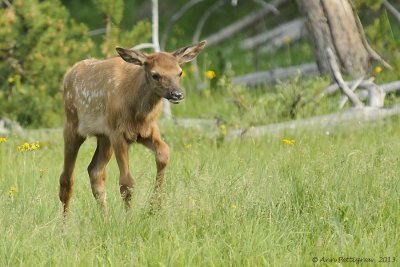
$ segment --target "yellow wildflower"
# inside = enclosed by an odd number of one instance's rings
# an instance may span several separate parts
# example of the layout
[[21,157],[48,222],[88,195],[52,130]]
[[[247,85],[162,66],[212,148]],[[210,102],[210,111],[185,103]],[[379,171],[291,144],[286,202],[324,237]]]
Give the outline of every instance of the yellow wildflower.
[[284,36],[283,39],[284,44],[287,45],[291,43],[291,37],[289,36]]
[[375,68],[375,73],[378,74],[382,72],[382,68],[383,67],[377,66]]
[[213,80],[216,76],[216,73],[212,70],[208,70],[206,73],[206,77],[211,80],[212,78]]
[[225,125],[224,124],[220,124],[219,127],[220,130],[223,135],[226,135],[227,133],[227,129]]
[[87,41],[87,46],[90,50],[93,46],[93,42],[89,41]]
[[10,8],[8,8],[6,12],[6,19],[7,23],[12,24],[14,22],[16,17],[13,10]]
[[9,193],[7,193],[10,198],[13,197],[13,196],[17,191],[16,187],[12,186],[13,187],[10,187],[9,191],[7,192]]
[[285,144],[290,145],[294,145],[295,144],[295,140],[291,139],[285,139],[287,138],[283,139],[282,138],[282,142]]
[[188,149],[192,148],[192,144],[187,144],[186,143],[185,148]]
[[30,148],[30,150],[38,150],[40,148],[40,144],[37,142],[35,143],[33,143]]
[[182,75],[181,76],[182,78],[186,76],[187,76],[186,71],[182,70]]
[[37,150],[41,147],[40,146],[39,142],[34,143],[30,144],[26,142],[25,143],[19,146],[17,146],[17,148],[20,153],[24,153],[26,151],[32,151]]
[[203,95],[207,98],[211,96],[211,91],[208,89],[207,89],[203,91]]
[[231,207],[233,209],[237,209],[237,205],[236,204],[232,204]]
[[7,142],[7,137],[0,137],[0,143],[4,143]]
[[44,175],[45,171],[45,169],[40,168],[39,171],[39,175],[41,179]]
[[17,146],[19,152],[21,153],[25,152],[26,149],[25,148],[22,144],[21,146]]

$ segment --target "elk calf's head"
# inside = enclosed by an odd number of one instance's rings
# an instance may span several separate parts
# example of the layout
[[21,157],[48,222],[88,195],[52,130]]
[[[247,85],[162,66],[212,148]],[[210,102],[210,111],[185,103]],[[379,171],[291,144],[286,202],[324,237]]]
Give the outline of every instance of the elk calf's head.
[[163,52],[159,52],[151,54],[146,54],[140,51],[118,47],[116,49],[118,53],[126,62],[141,66],[145,69],[146,80],[150,89],[158,96],[166,99],[175,104],[178,103],[184,99],[184,94],[182,89],[179,84],[179,81],[182,74],[181,64],[191,61],[201,52],[207,41],[201,41],[203,42],[181,48],[171,53]]

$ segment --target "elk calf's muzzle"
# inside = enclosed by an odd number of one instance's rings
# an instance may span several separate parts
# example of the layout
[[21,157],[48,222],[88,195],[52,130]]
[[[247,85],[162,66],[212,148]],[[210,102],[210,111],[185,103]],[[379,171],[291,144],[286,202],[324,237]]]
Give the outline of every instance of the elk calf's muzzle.
[[172,103],[177,104],[181,102],[184,98],[184,93],[182,91],[178,90],[174,90],[169,92],[166,98],[168,100]]

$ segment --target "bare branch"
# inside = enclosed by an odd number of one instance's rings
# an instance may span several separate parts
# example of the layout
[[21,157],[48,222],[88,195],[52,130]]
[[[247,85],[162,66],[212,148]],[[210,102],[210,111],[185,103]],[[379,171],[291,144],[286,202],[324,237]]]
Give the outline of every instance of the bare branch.
[[10,2],[7,0],[2,0],[3,3],[9,8],[12,6]]
[[384,0],[383,3],[383,4],[385,7],[393,16],[399,23],[400,21],[400,13],[388,0]]
[[257,3],[264,7],[269,7],[274,14],[276,15],[280,13],[279,11],[273,4],[267,3],[262,0],[253,0],[253,2]]
[[[216,2],[215,2],[202,16],[197,24],[195,32],[192,38],[192,43],[196,43],[198,42],[203,28],[207,20],[211,15],[213,13],[221,6],[227,1],[225,0],[220,0]],[[194,77],[196,81],[198,88],[201,88],[205,85],[201,83],[201,80],[198,71],[197,59],[196,58],[190,62],[193,68]]]
[[279,6],[289,1],[287,0],[274,0],[271,4],[276,8],[272,9],[269,5],[259,10],[248,15],[242,19],[226,27],[206,38],[208,46],[214,45],[219,43],[227,39],[238,32],[248,27],[254,23],[267,15],[268,13],[273,12]]
[[[203,28],[207,20],[211,15],[213,13],[221,6],[225,3],[226,0],[220,0],[216,2],[209,8],[207,10],[200,19],[196,27],[196,29],[192,39],[193,44],[194,43],[198,42]],[[207,40],[207,44],[209,47],[209,40]]]
[[347,85],[343,79],[338,65],[335,58],[334,54],[331,48],[327,48],[326,50],[327,52],[329,61],[333,75],[335,80],[339,85],[342,91],[342,93],[346,95],[349,99],[354,107],[362,107],[363,105],[362,103],[354,93]]
[[106,33],[106,28],[101,28],[93,30],[92,30],[88,32],[89,37],[90,36],[94,36]]
[[382,58],[369,44],[366,38],[366,35],[359,17],[357,13],[354,10],[354,13],[356,24],[362,39],[364,46],[369,54],[371,58],[379,62],[385,67],[391,70],[394,68]]
[[[361,77],[355,81],[351,87],[350,90],[354,92],[357,88],[362,82],[363,81],[363,77]],[[342,109],[346,103],[349,98],[346,96],[342,96],[341,100],[339,102],[339,109]]]
[[199,3],[205,1],[203,0],[191,0],[184,4],[180,10],[174,14],[168,22],[162,37],[161,44],[162,49],[165,49],[166,42],[168,38],[170,32],[173,26],[189,9],[195,5]]
[[130,49],[133,49],[138,50],[150,48],[155,50],[155,45],[152,43],[143,43],[136,45]]
[[[319,97],[323,97],[323,96],[332,94],[334,93],[340,88],[338,84],[335,82],[330,85],[323,90]],[[361,86],[363,86],[363,84],[369,83],[374,81],[374,79],[373,77],[367,80],[363,80],[360,85]],[[348,86],[353,86],[357,81],[358,80],[354,80],[352,81],[348,81],[346,82]]]
[[160,51],[159,38],[159,25],[158,6],[158,0],[152,0],[152,44],[153,42],[155,52],[159,52]]
[[[152,0],[152,39],[153,47],[156,52],[160,52],[159,35],[159,26],[158,5],[158,0]],[[166,119],[170,120],[172,118],[172,114],[169,101],[165,99],[163,99],[163,113]]]

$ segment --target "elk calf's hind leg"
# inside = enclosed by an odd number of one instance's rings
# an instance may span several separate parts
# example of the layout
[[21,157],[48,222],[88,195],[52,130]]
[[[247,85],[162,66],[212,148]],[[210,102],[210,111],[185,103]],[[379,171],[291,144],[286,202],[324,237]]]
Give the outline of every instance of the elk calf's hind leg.
[[112,150],[110,142],[108,138],[104,136],[99,136],[101,137],[97,137],[97,147],[91,162],[88,167],[88,171],[90,179],[91,184],[92,192],[99,204],[104,213],[107,214],[107,209],[105,188],[106,172],[106,167],[112,155]]
[[73,131],[70,131],[68,127],[65,127],[64,132],[64,166],[63,171],[60,177],[60,187],[59,196],[60,200],[63,204],[64,214],[68,211],[69,204],[72,193],[73,186],[74,180],[73,172],[78,152],[81,145],[85,140],[85,138],[79,135]]

